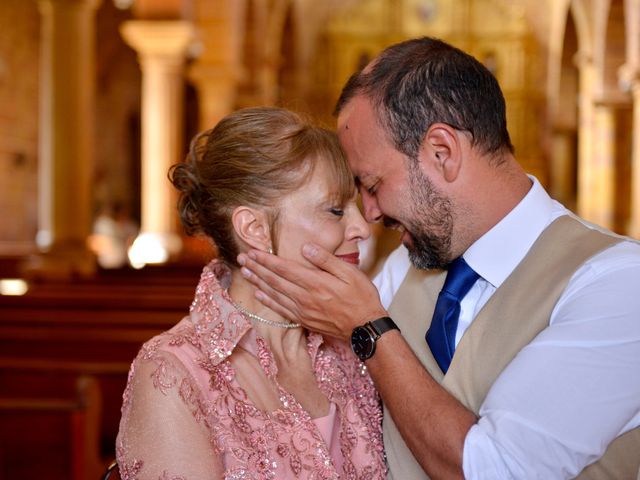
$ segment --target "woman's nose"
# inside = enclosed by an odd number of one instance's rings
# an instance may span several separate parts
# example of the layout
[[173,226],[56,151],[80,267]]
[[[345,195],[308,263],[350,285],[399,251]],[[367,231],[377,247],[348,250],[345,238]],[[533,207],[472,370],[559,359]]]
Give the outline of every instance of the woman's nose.
[[350,211],[349,218],[349,223],[346,232],[346,239],[360,241],[367,239],[372,234],[369,225],[360,212],[357,206],[355,204],[348,210]]

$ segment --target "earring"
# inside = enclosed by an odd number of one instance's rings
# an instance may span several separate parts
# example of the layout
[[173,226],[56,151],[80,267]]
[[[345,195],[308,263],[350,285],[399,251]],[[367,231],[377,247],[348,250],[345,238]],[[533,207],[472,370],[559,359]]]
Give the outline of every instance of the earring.
[[269,248],[268,246],[267,252],[272,255],[273,255],[274,251],[273,253],[273,250],[271,246]]

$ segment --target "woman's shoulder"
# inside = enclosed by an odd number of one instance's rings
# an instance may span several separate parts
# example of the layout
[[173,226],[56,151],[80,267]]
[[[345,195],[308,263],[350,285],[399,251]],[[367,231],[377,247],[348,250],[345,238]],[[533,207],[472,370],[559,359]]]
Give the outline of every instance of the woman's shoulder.
[[183,388],[186,382],[192,391],[203,389],[201,368],[203,355],[199,346],[197,336],[189,317],[186,317],[170,329],[157,335],[144,343],[132,363],[127,384],[126,392],[131,394],[132,390],[155,390],[159,389],[165,394],[174,387]]
[[148,375],[151,371],[155,375],[164,374],[169,372],[185,374],[195,377],[202,363],[203,354],[197,334],[193,324],[188,315],[170,329],[159,334],[146,341],[141,347],[132,363],[129,374],[130,381],[141,376]]
[[170,329],[160,333],[145,342],[140,349],[136,358],[149,359],[162,352],[170,353],[179,357],[196,354],[200,351],[200,344],[196,330],[190,317],[186,316],[179,322]]

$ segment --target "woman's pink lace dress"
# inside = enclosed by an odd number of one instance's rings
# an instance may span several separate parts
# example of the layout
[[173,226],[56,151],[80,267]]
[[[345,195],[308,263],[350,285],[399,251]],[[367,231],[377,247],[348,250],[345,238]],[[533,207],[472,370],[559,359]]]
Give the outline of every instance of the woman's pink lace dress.
[[[215,260],[204,269],[189,315],[170,330],[148,341],[142,348],[132,365],[123,399],[122,416],[116,449],[122,479],[202,480],[216,479],[383,479],[386,475],[381,434],[381,413],[378,399],[369,376],[344,343],[326,340],[318,334],[307,333],[308,351],[319,388],[332,404],[328,417],[312,419],[295,398],[278,384],[276,362],[266,342],[257,336],[251,324],[233,306],[227,293],[231,273]],[[275,397],[277,405],[271,409],[259,404],[263,395]]]

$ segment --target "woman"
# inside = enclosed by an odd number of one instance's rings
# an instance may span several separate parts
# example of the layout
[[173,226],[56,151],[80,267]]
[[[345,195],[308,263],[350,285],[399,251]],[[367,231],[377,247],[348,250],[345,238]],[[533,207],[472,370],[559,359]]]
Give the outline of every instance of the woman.
[[255,288],[241,277],[236,258],[241,251],[257,248],[303,262],[300,247],[311,239],[347,262],[358,264],[358,242],[369,237],[369,230],[355,203],[355,185],[334,133],[305,123],[290,111],[274,108],[251,108],[228,115],[215,128],[195,138],[188,159],[171,170],[171,181],[180,192],[179,211],[188,233],[201,232],[213,239],[219,257],[204,268],[189,315],[173,328],[145,343],[132,366],[122,408],[122,417],[117,443],[117,458],[123,479],[201,479],[385,478],[380,426],[381,414],[373,383],[346,344],[326,339],[282,318],[254,299]]

